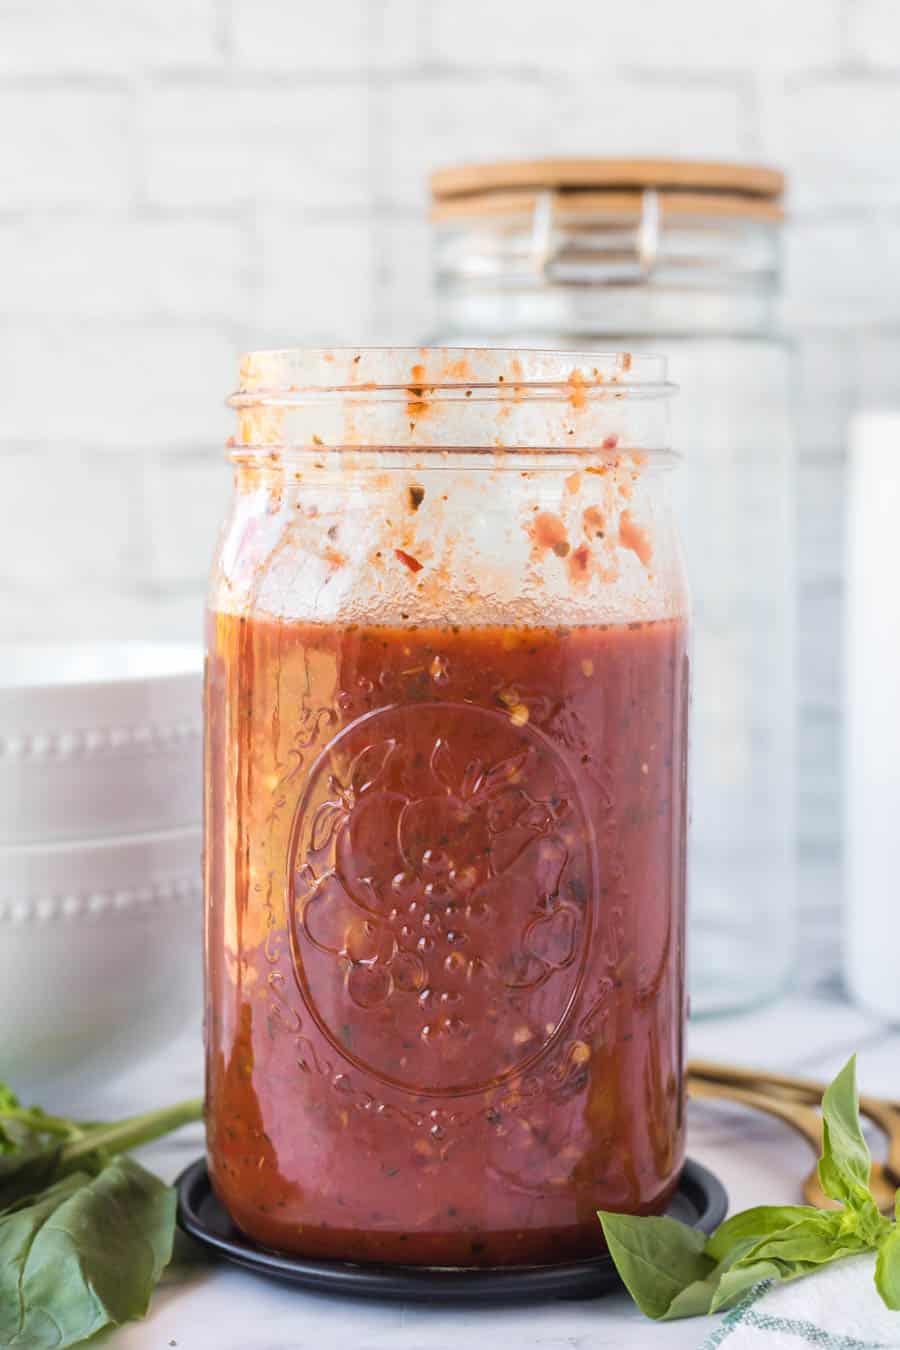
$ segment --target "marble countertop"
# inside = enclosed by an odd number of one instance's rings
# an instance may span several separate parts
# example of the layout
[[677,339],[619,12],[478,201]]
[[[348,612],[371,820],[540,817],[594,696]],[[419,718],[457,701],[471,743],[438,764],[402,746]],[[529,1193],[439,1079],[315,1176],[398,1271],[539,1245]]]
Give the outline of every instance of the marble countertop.
[[[184,1238],[145,1319],[105,1335],[101,1342],[115,1350],[291,1350],[309,1346],[329,1350],[453,1350],[490,1344],[496,1350],[559,1350],[695,1349],[713,1329],[709,1320],[655,1325],[644,1320],[624,1294],[596,1300],[484,1309],[351,1300],[303,1292],[209,1260]],[[690,1028],[689,1051],[694,1055],[830,1078],[854,1050],[859,1054],[859,1082],[871,1093],[900,1096],[900,1028],[887,1028],[846,1003],[833,988],[824,987],[745,1016],[697,1023]],[[690,1110],[688,1152],[719,1175],[729,1191],[732,1211],[761,1202],[801,1202],[800,1181],[813,1162],[807,1145],[779,1122],[724,1103],[692,1103]],[[198,1040],[191,1036],[105,1091],[102,1114],[127,1113],[199,1092],[203,1062]],[[140,1159],[169,1180],[203,1151],[199,1125],[143,1150]]]

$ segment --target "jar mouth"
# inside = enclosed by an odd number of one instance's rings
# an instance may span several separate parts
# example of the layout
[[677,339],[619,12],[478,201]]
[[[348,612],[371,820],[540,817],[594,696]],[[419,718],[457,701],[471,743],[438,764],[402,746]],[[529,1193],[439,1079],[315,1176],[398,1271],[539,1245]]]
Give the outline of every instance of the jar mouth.
[[337,398],[380,401],[392,398],[426,404],[465,399],[568,399],[576,407],[587,400],[669,398],[677,388],[667,380],[667,363],[664,355],[625,352],[453,347],[376,347],[368,348],[301,348],[249,352],[241,358],[239,386],[227,403],[237,409],[260,405],[295,406]]
[[662,356],[621,352],[544,351],[535,349],[418,347],[388,348],[301,349],[252,353],[241,362],[240,388],[228,401],[238,414],[234,447],[284,450],[329,449],[379,451],[389,447],[416,451],[462,449],[483,451],[562,450],[612,448],[669,449],[668,410],[674,387],[666,379],[666,360]]

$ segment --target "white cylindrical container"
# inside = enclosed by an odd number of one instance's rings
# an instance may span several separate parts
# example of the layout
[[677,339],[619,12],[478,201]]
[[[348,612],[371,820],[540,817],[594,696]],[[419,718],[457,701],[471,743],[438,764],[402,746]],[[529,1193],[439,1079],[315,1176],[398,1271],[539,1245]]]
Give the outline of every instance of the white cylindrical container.
[[855,1001],[880,1017],[900,1023],[900,995],[895,942],[900,901],[900,591],[898,587],[897,534],[900,523],[900,411],[866,413],[855,420],[851,434],[846,548],[847,576],[845,643],[845,942],[847,987]]

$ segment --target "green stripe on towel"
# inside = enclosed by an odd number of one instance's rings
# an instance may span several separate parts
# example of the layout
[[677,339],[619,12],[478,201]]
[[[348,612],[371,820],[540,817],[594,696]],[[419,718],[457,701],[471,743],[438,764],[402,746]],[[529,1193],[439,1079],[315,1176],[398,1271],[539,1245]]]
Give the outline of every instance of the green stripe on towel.
[[772,1287],[774,1281],[764,1281],[752,1289],[741,1303],[725,1316],[717,1328],[702,1344],[699,1350],[717,1350],[734,1332],[742,1327],[751,1327],[757,1330],[791,1335],[804,1343],[822,1350],[892,1350],[892,1346],[885,1342],[864,1341],[853,1337],[831,1333],[808,1321],[769,1315],[756,1311],[756,1305],[764,1294]]

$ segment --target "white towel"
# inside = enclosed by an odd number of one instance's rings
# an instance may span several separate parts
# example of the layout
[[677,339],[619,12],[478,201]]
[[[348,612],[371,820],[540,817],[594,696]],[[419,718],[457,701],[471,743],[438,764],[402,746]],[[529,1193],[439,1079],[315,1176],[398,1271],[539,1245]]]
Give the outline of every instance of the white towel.
[[883,1350],[900,1346],[900,1313],[889,1311],[882,1302],[873,1283],[875,1254],[840,1261],[811,1276],[783,1284],[766,1283],[756,1288],[720,1322],[714,1331],[698,1342],[698,1350],[808,1350]]

